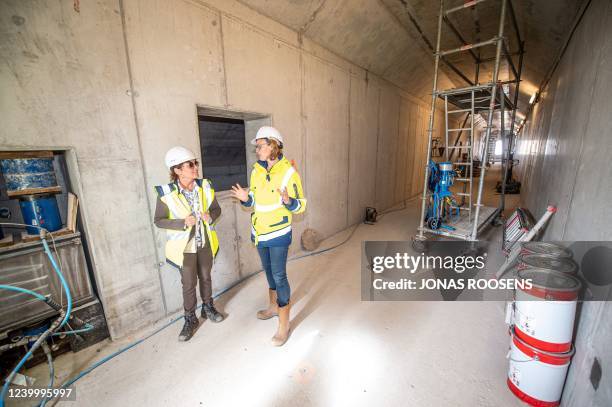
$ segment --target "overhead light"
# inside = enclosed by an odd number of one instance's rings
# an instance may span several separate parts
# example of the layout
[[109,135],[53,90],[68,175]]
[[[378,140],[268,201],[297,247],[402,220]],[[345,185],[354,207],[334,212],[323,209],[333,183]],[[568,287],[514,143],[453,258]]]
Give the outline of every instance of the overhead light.
[[533,104],[536,98],[537,94],[537,92],[534,92],[531,97],[529,101],[529,104]]

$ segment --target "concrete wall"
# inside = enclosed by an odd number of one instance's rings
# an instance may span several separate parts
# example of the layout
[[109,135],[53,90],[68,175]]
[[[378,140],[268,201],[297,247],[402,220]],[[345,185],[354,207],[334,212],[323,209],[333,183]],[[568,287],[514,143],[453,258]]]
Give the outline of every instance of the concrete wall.
[[[297,162],[310,206],[305,216],[296,217],[292,254],[299,250],[299,237],[306,227],[316,228],[325,238],[361,220],[366,205],[375,205],[380,212],[418,193],[422,187],[428,107],[411,95],[235,1],[141,0],[82,2],[78,13],[71,2],[24,1],[2,1],[0,23],[4,34],[0,50],[1,117],[0,144],[3,149],[71,148],[77,158],[82,190],[81,201],[97,279],[112,336],[119,337],[181,308],[179,273],[163,264],[164,232],[151,227],[154,185],[168,181],[162,157],[168,148],[179,143],[199,152],[197,105],[265,114],[286,138],[286,155]],[[218,196],[223,212],[218,228],[222,249],[215,265],[214,288],[217,292],[259,268],[259,260],[249,238],[249,213],[222,192]]]
[[549,85],[542,94],[541,98],[517,143],[517,158],[521,161],[517,172],[524,183],[522,201],[538,218],[549,204],[557,205],[559,211],[552,219],[544,237],[549,239],[568,240],[612,240],[612,231],[608,204],[612,198],[612,167],[609,162],[612,152],[612,142],[609,125],[612,108],[609,97],[612,91],[612,10],[608,1],[594,1],[587,11]]
[[[612,155],[612,140],[610,129],[612,82],[612,4],[605,0],[593,0],[575,33],[564,56],[549,85],[545,90],[517,144],[518,158],[521,162],[517,173],[523,183],[522,204],[531,210],[537,218],[541,216],[548,204],[558,206],[558,212],[553,216],[543,237],[544,240],[612,240],[612,223],[609,213],[609,206],[612,199],[612,167],[609,160]],[[612,397],[612,355],[607,344],[603,344],[603,338],[609,338],[612,331],[610,320],[612,306],[611,302],[585,303],[580,314],[580,323],[575,340],[576,352],[570,371],[563,399],[567,406],[606,405]],[[604,369],[600,387],[596,392],[588,381],[594,357],[598,357]]]

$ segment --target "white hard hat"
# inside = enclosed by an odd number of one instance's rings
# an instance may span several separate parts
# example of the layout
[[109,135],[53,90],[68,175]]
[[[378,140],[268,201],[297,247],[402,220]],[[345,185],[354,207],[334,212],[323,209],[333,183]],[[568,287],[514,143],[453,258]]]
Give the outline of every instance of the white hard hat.
[[262,126],[257,132],[255,138],[251,140],[251,144],[256,145],[256,140],[261,139],[273,139],[283,144],[283,140],[282,136],[279,131],[275,128],[270,126]]
[[168,168],[169,169],[179,164],[196,159],[194,152],[182,146],[176,146],[167,151],[165,158],[165,163]]

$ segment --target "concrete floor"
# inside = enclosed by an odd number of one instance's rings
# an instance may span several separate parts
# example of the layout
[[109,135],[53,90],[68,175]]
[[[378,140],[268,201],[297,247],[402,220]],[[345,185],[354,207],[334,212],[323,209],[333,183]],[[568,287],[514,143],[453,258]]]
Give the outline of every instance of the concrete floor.
[[[95,370],[75,384],[79,405],[96,406],[134,405],[177,406],[369,406],[374,405],[397,406],[521,406],[506,387],[506,354],[509,341],[504,321],[503,302],[361,302],[360,297],[360,253],[362,240],[407,240],[413,235],[418,219],[419,209],[415,199],[405,209],[384,215],[376,225],[359,225],[351,239],[344,245],[327,253],[290,262],[288,269],[293,291],[292,336],[283,348],[270,347],[269,340],[275,329],[276,320],[260,321],[255,318],[255,311],[266,303],[266,279],[261,273],[225,293],[216,301],[228,318],[217,326],[206,321],[189,343],[177,343],[177,335],[182,325],[180,321]],[[62,381],[96,361],[153,331],[152,328],[115,342],[108,341],[76,354],[63,355],[56,360],[57,380]],[[46,382],[46,365],[40,365],[26,373]],[[324,242],[322,248],[343,240],[351,231],[345,231]],[[491,229],[490,238],[498,238],[501,229]]]

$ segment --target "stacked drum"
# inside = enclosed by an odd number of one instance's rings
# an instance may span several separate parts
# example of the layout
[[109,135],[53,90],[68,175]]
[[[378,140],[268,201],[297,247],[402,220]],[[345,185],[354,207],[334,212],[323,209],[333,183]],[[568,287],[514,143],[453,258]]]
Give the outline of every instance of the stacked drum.
[[510,359],[507,383],[510,389],[518,398],[533,406],[555,406],[559,404],[569,364],[574,352],[572,342],[577,302],[582,284],[575,276],[578,268],[572,259],[572,253],[565,248],[551,243],[530,242],[523,244],[518,266],[518,280],[531,282],[530,289],[526,286],[515,291],[511,331]]
[[58,186],[53,165],[53,151],[43,152],[4,152],[0,158],[0,168],[5,179],[9,198],[18,198],[24,223],[33,226],[26,228],[28,234],[35,235],[39,234],[39,226],[51,232],[62,228],[62,222],[55,194],[61,192],[61,188]]

